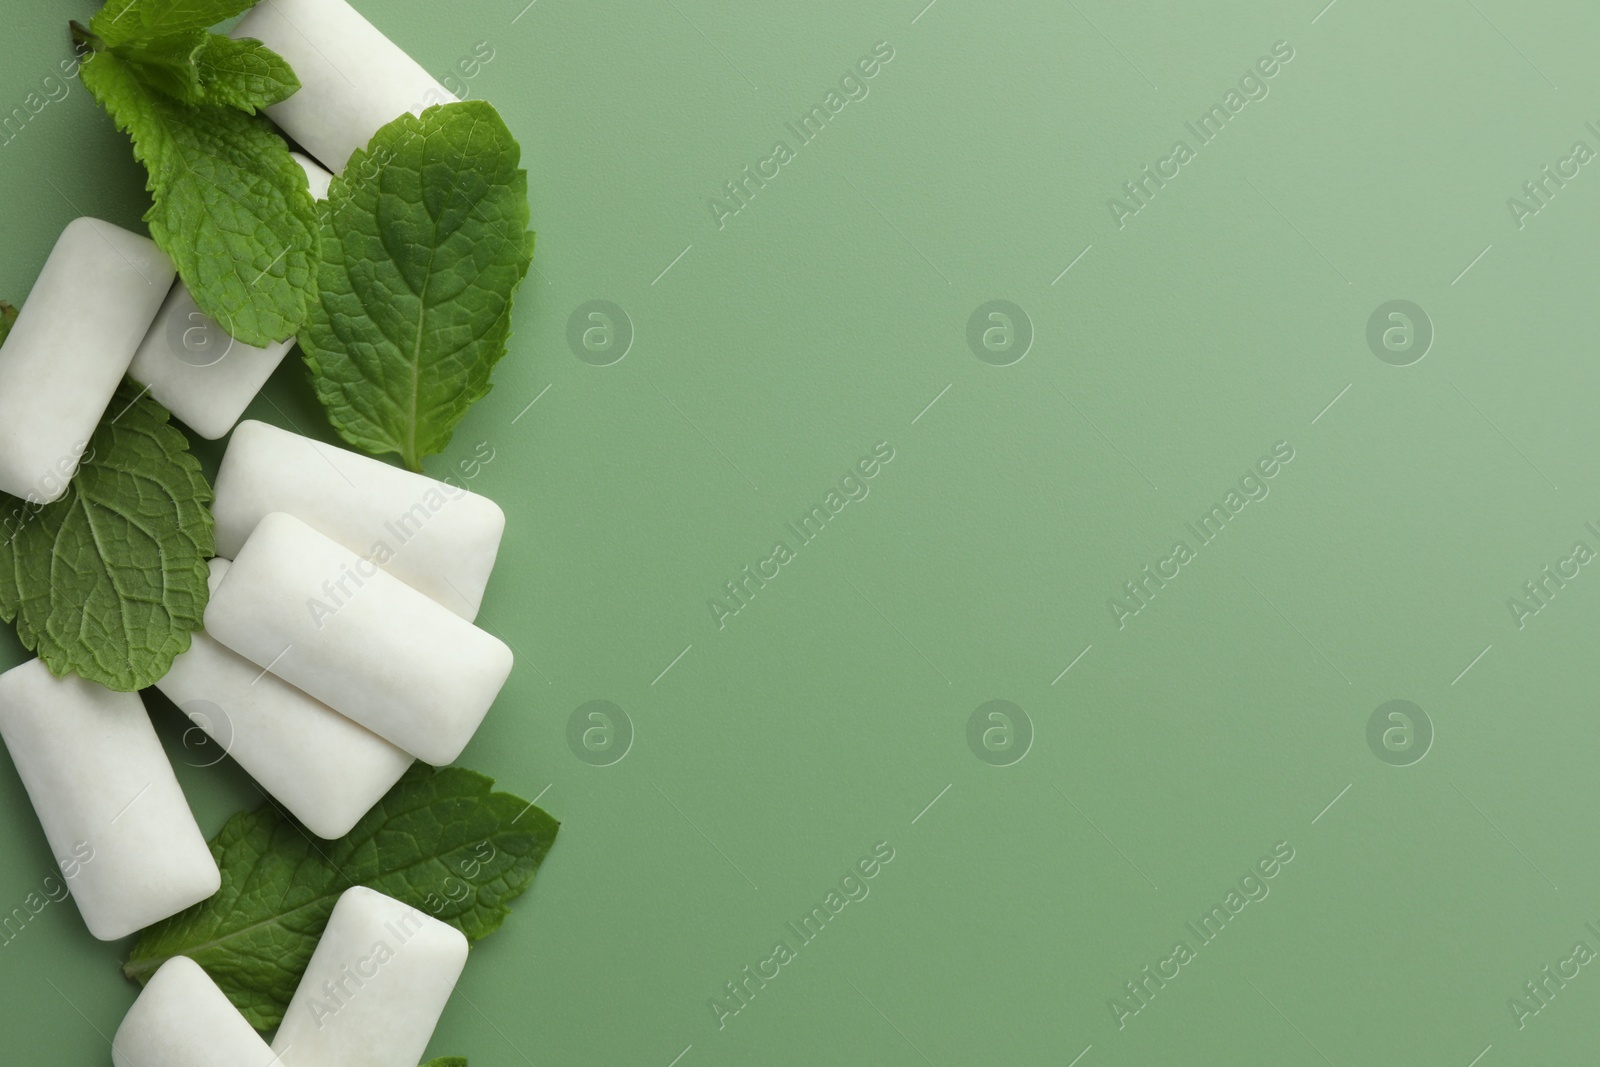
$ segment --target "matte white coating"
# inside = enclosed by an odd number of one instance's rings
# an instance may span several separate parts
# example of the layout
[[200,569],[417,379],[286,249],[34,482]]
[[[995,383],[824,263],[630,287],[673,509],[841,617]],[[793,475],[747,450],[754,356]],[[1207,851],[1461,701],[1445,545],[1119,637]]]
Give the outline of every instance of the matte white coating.
[[441,766],[454,760],[469,741],[509,675],[514,657],[502,642],[289,514],[275,512],[264,517],[238,554],[206,608],[205,628],[216,640],[426,762]]
[[115,1067],[269,1067],[276,1059],[273,1051],[198,964],[185,956],[169,958],[155,973],[128,1012],[113,1038],[112,1057]]
[[458,930],[370,888],[355,887],[340,896],[272,1045],[287,1067],[417,1067],[468,956],[468,941]]
[[285,101],[265,109],[269,117],[332,172],[341,173],[354,150],[365,147],[380,128],[406,112],[419,114],[428,107],[456,100],[419,65],[344,0],[262,0],[231,31],[234,38],[257,38],[288,61],[302,84],[300,89]]
[[[263,516],[274,511],[288,512],[355,553],[381,560],[385,570],[468,620],[476,618],[505,528],[505,513],[491,499],[455,486],[258,421],[241,422],[229,442],[216,483],[215,516],[218,554],[233,559]],[[463,471],[478,471],[464,460]]]
[[0,351],[0,491],[27,500],[46,504],[62,496],[115,392],[172,283],[175,267],[151,240],[102,221],[82,216],[65,226]]
[[73,896],[92,935],[105,941],[124,937],[212,895],[220,887],[220,876],[138,694],[114,692],[76,676],[57,678],[36,658],[0,675],[0,731]]
[[[315,835],[330,840],[342,837],[382,798],[412,763],[412,756],[202,633],[194,634],[190,650],[179,656],[157,687],[215,742],[215,753],[204,760],[208,764],[229,755]],[[216,590],[230,565],[226,559],[211,560],[211,589]]]

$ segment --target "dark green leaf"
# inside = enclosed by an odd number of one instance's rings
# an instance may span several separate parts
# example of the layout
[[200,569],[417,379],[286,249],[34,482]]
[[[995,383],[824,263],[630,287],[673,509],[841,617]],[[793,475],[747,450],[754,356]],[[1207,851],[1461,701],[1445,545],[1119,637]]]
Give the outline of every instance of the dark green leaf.
[[186,955],[198,961],[257,1029],[270,1029],[279,1023],[339,895],[355,884],[379,890],[457,927],[472,941],[495,931],[509,912],[509,904],[527,889],[557,835],[559,824],[545,812],[510,794],[492,792],[493,780],[462,768],[435,769],[419,764],[340,842],[318,842],[272,805],[231,818],[210,845],[222,873],[222,887],[214,897],[144,931],[123,970],[142,983],[173,955]]
[[406,114],[384,127],[334,181],[322,213],[322,258],[318,278],[319,294],[299,339],[318,394],[335,428],[350,443],[371,453],[397,453],[411,469],[419,469],[422,458],[443,450],[468,407],[488,393],[492,369],[506,352],[513,296],[529,266],[533,243],[520,149],[496,110],[481,100],[430,107],[420,118]]
[[152,685],[189,646],[192,632],[200,630],[208,597],[207,560],[214,554],[213,519],[206,507],[212,493],[184,437],[161,406],[126,382],[116,395],[64,497],[41,507],[0,494],[4,509],[0,530],[0,617],[17,622],[19,637],[57,675],[75,673],[117,691],[132,691]]

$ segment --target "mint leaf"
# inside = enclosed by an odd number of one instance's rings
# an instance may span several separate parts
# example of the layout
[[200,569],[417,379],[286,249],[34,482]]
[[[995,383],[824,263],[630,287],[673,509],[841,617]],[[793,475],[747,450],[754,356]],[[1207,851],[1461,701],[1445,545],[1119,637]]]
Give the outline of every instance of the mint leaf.
[[143,83],[181,101],[189,103],[198,102],[204,94],[200,70],[196,63],[197,56],[204,50],[209,34],[202,30],[192,31],[132,42],[115,50],[117,55],[126,61]]
[[259,41],[250,38],[236,40],[221,34],[209,34],[194,61],[206,100],[216,104],[231,107],[253,114],[258,110],[283,101],[299,89],[300,83],[287,62]]
[[73,672],[116,691],[146,688],[165,675],[175,657],[189,648],[191,632],[200,630],[208,596],[207,561],[214,552],[213,519],[205,506],[212,494],[185,439],[159,404],[124,382],[89,443],[87,452],[64,497],[41,507],[0,494],[0,618],[17,622],[19,637],[57,676]]
[[468,1067],[467,1061],[465,1057],[439,1057],[420,1066],[423,1067]]
[[203,31],[254,6],[257,0],[109,0],[90,21],[89,30],[107,47],[119,47],[129,42],[194,31]]
[[147,167],[154,204],[144,217],[157,244],[172,258],[200,308],[239,340],[258,347],[295,335],[306,315],[318,243],[317,212],[305,175],[268,121],[227,107],[186,105],[144,84],[134,66],[114,52],[99,51],[82,68],[81,79],[122,130],[132,135],[135,155]]
[[209,104],[234,108],[250,114],[285,100],[301,87],[287,61],[257,40],[232,38],[199,30],[134,41],[110,50],[126,62],[140,82],[185,104]]
[[215,896],[144,931],[123,969],[128,977],[145,983],[166,959],[183,954],[199,962],[257,1029],[270,1029],[279,1023],[340,893],[356,884],[377,889],[457,927],[473,941],[497,930],[514,899],[526,890],[555,839],[560,824],[543,811],[510,794],[493,792],[491,778],[457,767],[434,769],[418,763],[346,837],[334,843],[317,842],[272,804],[231,818],[210,845],[222,874],[222,887]]
[[73,40],[97,52],[109,51],[125,61],[142,83],[186,104],[208,103],[236,108],[251,114],[285,99],[299,89],[299,82],[286,60],[255,39],[234,40],[226,35],[207,32],[207,28],[252,6],[255,0],[112,0],[84,27],[72,21]]
[[19,313],[15,307],[6,301],[0,301],[0,345],[4,342],[16,320]]
[[379,130],[367,148],[353,155],[322,208],[322,257],[318,274],[318,294],[299,339],[319,397],[336,429],[350,443],[371,453],[398,453],[409,468],[419,470],[422,458],[443,450],[468,407],[488,393],[492,368],[505,353],[513,296],[531,261],[533,240],[519,146],[494,108],[481,100],[430,107],[420,118],[406,114]]

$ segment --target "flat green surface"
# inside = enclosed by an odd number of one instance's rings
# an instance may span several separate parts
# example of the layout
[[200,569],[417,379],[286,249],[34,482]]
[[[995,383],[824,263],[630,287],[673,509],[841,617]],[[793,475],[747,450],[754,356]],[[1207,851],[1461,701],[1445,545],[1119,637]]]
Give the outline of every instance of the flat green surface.
[[[462,761],[549,808],[565,828],[535,887],[500,933],[478,945],[432,1048],[499,1065],[1397,1064],[1412,1067],[1593,1062],[1600,1031],[1600,967],[1566,964],[1577,941],[1600,953],[1598,567],[1583,566],[1520,626],[1507,601],[1583,543],[1600,552],[1600,366],[1594,358],[1600,169],[1583,165],[1519,229],[1506,200],[1600,136],[1600,11],[1579,2],[1067,2],[733,5],[691,0],[615,3],[363,0],[362,10],[441,78],[484,41],[494,54],[464,88],[497,104],[524,146],[539,242],[509,357],[434,474],[489,444],[494,456],[472,485],[503,503],[511,523],[482,619],[520,654],[511,683]],[[137,227],[143,182],[124,143],[75,83],[0,148],[0,295],[23,297],[61,226],[80,211]],[[5,1063],[98,1064],[134,992],[68,905],[52,905],[0,951]],[[66,53],[65,19],[88,10],[23,3],[0,38],[0,104],[22,106]],[[13,772],[0,768],[0,908],[19,904],[50,872],[50,856]],[[1368,348],[1367,319],[1391,299],[1420,304],[1436,335],[1421,362],[1394,367]],[[1034,339],[1020,363],[978,359],[965,338],[973,310],[997,298],[1024,308]],[[1396,698],[1420,705],[1435,734],[1423,760],[1399,767],[1368,747],[1368,719]],[[969,718],[997,698],[1024,710],[1032,740],[1020,762],[995,767],[968,747]],[[632,347],[609,367],[576,358],[567,320],[596,299],[625,308]],[[808,944],[790,929],[881,841],[895,858]],[[894,55],[810,144],[788,130],[881,41]],[[1209,144],[1188,130],[1281,40],[1294,54]],[[570,717],[592,699],[623,708],[632,746],[580,759],[567,742]],[[208,833],[255,794],[232,768],[179,769]],[[298,365],[288,364],[251,414],[327,437]],[[893,455],[809,544],[788,530],[882,441]],[[1294,453],[1207,545],[1189,529],[1282,441]],[[1189,929],[1280,844],[1293,855],[1209,944]],[[1107,202],[1181,140],[1194,154],[1120,229]],[[1108,602],[1182,540],[1194,555],[1120,629]],[[708,201],[783,140],[794,156],[719,228]],[[794,555],[720,629],[710,603],[782,541]],[[720,1027],[710,1000],[772,957],[781,939],[794,955]],[[1120,1027],[1110,1001],[1169,959],[1180,940],[1193,955]],[[1508,1004],[1546,966],[1574,972],[1521,1027]],[[175,712],[157,708],[181,765]]]

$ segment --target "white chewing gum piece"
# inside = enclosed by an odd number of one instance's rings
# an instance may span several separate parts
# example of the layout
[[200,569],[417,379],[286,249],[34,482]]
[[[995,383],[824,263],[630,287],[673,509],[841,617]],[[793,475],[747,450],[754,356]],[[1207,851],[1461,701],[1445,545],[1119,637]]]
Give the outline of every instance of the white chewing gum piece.
[[174,279],[174,265],[151,240],[100,220],[82,216],[65,226],[0,351],[0,491],[39,503],[53,502],[64,493],[94,430],[106,410]]
[[114,692],[79,677],[56,678],[37,658],[0,675],[0,731],[54,853],[67,876],[67,884],[92,935],[104,941],[122,938],[211,896],[220,886],[220,875],[138,694]]
[[468,942],[460,931],[373,889],[355,886],[340,896],[271,1046],[287,1067],[417,1067],[468,956]]
[[230,33],[235,38],[256,38],[289,62],[302,85],[289,99],[265,109],[269,117],[331,171],[340,174],[357,148],[365,148],[379,129],[406,112],[418,114],[432,105],[455,102],[456,98],[344,0],[267,0],[251,9]]
[[[181,278],[175,282],[134,356],[128,373],[179,420],[206,439],[225,437],[295,343],[293,338],[260,348],[233,339],[225,326],[201,311]],[[291,153],[307,174],[313,199],[324,199],[332,176],[306,156]]]
[[384,570],[470,621],[476,617],[506,528],[504,511],[488,497],[251,419],[236,427],[216,480],[214,510],[218,554],[233,559],[264,515],[276,511],[290,513],[348,549],[380,563]]
[[[314,834],[329,841],[342,837],[388,792],[414,761],[407,753],[202,633],[194,633],[190,650],[180,655],[157,687],[219,746],[218,761],[225,752]],[[210,581],[214,592],[231,564],[224,559],[212,559]]]
[[114,1067],[271,1067],[277,1056],[199,965],[187,957],[176,956],[164,963],[146,985],[118,1028],[111,1044]]
[[216,640],[427,763],[438,766],[452,762],[466,746],[507,679],[514,659],[509,648],[501,641],[292,516],[275,512],[263,518],[237,555],[205,611],[205,629]]

